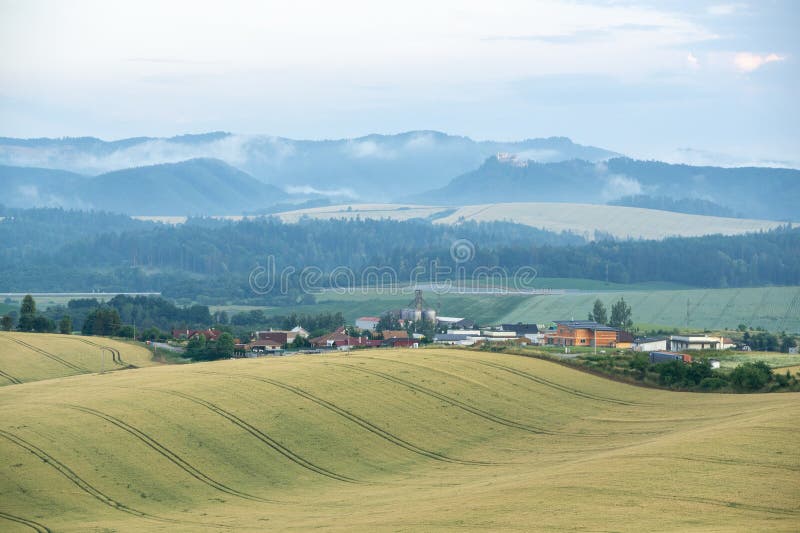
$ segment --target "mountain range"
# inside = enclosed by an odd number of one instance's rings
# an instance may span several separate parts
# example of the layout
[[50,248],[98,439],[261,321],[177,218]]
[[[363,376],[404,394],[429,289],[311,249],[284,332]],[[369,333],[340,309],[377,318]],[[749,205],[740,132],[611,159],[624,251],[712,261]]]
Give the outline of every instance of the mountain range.
[[260,208],[285,200],[288,196],[283,190],[257,180],[248,174],[216,159],[199,158],[186,161],[125,169],[88,177],[67,171],[33,168],[0,166],[0,179],[13,194],[6,195],[4,203],[10,207],[53,206],[101,210],[138,215],[161,215],[165,213],[181,215],[221,215]]
[[355,202],[404,202],[443,205],[462,205],[513,201],[604,203],[650,207],[663,204],[673,210],[706,210],[710,214],[734,213],[746,217],[776,220],[797,219],[795,198],[800,197],[800,171],[789,169],[700,167],[630,159],[610,150],[577,144],[563,137],[517,141],[479,141],[432,131],[414,131],[393,135],[372,135],[351,139],[310,141],[260,135],[241,135],[219,132],[163,138],[140,137],[107,142],[96,138],[24,139],[0,138],[0,174],[5,194],[0,203],[13,207],[54,206],[101,209],[139,215],[207,215],[270,212],[270,206],[308,201]]

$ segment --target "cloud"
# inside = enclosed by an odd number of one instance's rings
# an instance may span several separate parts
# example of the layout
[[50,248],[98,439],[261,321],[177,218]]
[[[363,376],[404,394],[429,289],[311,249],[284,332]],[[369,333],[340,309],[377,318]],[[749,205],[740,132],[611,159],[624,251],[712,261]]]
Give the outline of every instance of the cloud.
[[618,199],[627,196],[639,195],[643,193],[643,188],[640,182],[634,178],[621,174],[608,174],[608,167],[606,162],[599,162],[595,164],[595,171],[605,182],[601,194],[604,201],[609,201]]
[[344,145],[343,149],[349,156],[357,158],[366,158],[393,159],[397,155],[394,151],[383,146],[372,140],[367,140],[363,141],[351,141]]
[[356,199],[360,197],[351,189],[346,188],[323,190],[307,185],[302,185],[298,186],[289,186],[285,187],[285,192],[294,195],[319,195],[329,197],[342,197]]
[[691,52],[687,55],[686,60],[690,68],[695,69],[699,68],[699,61],[697,57],[693,54]]
[[738,53],[734,56],[734,64],[736,68],[742,72],[751,72],[756,70],[768,63],[781,61],[785,60],[785,56],[781,56],[777,54],[773,53],[765,55],[756,54],[748,52],[744,52]]
[[709,6],[706,10],[708,14],[717,16],[721,16],[730,15],[738,11],[745,9],[747,5],[743,3],[730,3],[726,4],[718,4]]

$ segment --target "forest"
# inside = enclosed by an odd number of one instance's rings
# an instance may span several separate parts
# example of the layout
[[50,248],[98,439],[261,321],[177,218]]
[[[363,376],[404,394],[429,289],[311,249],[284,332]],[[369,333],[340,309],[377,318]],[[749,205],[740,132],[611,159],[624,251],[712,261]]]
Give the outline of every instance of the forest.
[[[305,220],[291,225],[269,218],[233,222],[197,217],[182,225],[146,223],[102,212],[65,211],[60,209],[6,210],[0,225],[0,292],[75,291],[156,291],[180,301],[205,303],[234,302],[260,304],[313,303],[313,295],[300,291],[298,275],[288,277],[285,290],[257,295],[250,287],[250,274],[271,259],[278,269],[316,267],[319,271],[318,287],[328,286],[333,269],[345,267],[358,275],[370,268],[392,268],[400,280],[408,280],[419,266],[429,275],[433,266],[472,272],[479,268],[498,267],[512,273],[522,267],[535,269],[539,277],[605,280],[616,283],[669,282],[704,288],[741,287],[800,284],[800,229],[785,228],[757,234],[666,239],[659,241],[617,241],[610,239],[588,243],[571,233],[555,233],[508,222],[474,223],[443,225],[424,220]],[[456,241],[469,243],[467,256],[452,255],[451,248]]]

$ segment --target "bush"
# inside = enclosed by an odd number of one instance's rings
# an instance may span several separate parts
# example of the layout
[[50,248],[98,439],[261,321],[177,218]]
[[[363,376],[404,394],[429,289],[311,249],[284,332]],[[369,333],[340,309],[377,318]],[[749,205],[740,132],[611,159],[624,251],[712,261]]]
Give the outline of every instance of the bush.
[[702,390],[718,390],[727,386],[728,382],[724,379],[717,377],[706,377],[700,381],[699,385]]
[[745,363],[735,368],[730,376],[731,384],[735,390],[742,392],[756,391],[764,388],[771,380],[773,375],[772,370],[767,364],[762,361]]

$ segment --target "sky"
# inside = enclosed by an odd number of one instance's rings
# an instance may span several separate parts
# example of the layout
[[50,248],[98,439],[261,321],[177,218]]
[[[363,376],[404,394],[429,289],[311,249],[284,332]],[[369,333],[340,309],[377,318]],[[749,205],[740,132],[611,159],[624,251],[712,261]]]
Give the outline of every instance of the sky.
[[636,157],[703,164],[753,164],[800,167],[800,2],[790,1],[512,1],[497,0],[311,1],[82,1],[0,0],[0,135],[16,137],[93,136],[108,139],[142,136],[168,136],[217,130],[305,139],[339,138],[427,129],[480,139],[511,140],[559,135]]

